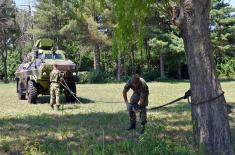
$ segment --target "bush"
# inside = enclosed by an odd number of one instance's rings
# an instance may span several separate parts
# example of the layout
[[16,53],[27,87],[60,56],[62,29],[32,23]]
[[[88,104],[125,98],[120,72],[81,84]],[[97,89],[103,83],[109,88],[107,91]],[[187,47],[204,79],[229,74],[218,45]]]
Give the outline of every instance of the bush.
[[[99,83],[116,82],[124,82],[128,81],[131,77],[132,76],[122,76],[121,80],[119,81],[117,81],[114,75],[110,73],[101,72],[93,71],[85,71],[83,72],[79,72],[79,82],[80,84],[89,83]],[[158,79],[159,75],[159,73],[155,71],[151,71],[153,72],[147,72],[142,74],[141,77],[142,77],[147,81],[153,81]]]
[[80,72],[78,73],[79,79],[79,83],[83,83],[81,84],[85,83],[88,83],[89,79],[89,72],[85,71],[84,72]]
[[87,72],[89,71],[85,71],[83,72],[79,72],[79,83],[83,84],[86,83],[100,83],[113,82],[115,80],[113,76],[107,73],[94,71]]
[[217,69],[220,76],[225,76],[229,78],[235,77],[235,59],[232,57],[224,57],[217,65]]
[[88,83],[100,83],[105,82],[105,74],[101,72],[93,71],[94,72],[90,72],[89,76]]
[[146,81],[152,81],[156,80],[159,76],[159,73],[155,71],[150,71],[152,72],[143,73],[142,76]]
[[7,68],[8,66],[8,74],[9,78],[13,79],[15,76],[15,74],[14,74],[16,71],[18,67],[21,62],[20,61],[20,55],[19,51],[10,51],[8,57]]

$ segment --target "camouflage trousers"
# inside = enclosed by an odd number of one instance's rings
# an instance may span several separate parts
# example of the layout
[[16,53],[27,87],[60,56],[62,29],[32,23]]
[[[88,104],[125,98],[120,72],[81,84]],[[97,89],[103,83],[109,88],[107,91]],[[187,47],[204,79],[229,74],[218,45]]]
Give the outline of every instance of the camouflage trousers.
[[55,105],[53,104],[60,105],[59,97],[60,95],[60,85],[57,83],[51,83],[50,88],[50,105]]
[[[147,122],[147,112],[146,107],[148,104],[148,94],[144,99],[144,106],[140,107],[140,113],[139,118],[140,116],[141,125],[145,125]],[[136,124],[136,112],[134,112],[132,108],[128,108],[130,121],[131,124]],[[138,104],[138,103],[140,99],[140,94],[139,94],[135,92],[134,92],[132,96],[131,97],[130,102],[131,106],[133,104]],[[131,107],[130,105],[129,107]]]

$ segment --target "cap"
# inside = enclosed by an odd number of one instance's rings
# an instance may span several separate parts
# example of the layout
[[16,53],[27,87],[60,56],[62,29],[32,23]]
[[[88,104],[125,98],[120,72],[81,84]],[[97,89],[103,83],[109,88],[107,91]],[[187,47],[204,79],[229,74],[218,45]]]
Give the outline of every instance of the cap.
[[138,74],[134,74],[132,77],[131,82],[134,84],[139,82],[140,80],[140,76]]

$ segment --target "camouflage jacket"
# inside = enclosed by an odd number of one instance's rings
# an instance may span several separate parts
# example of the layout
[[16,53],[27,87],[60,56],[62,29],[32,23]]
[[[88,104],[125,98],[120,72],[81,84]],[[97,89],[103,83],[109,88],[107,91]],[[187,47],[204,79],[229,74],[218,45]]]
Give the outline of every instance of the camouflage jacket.
[[131,80],[128,81],[124,87],[124,92],[128,92],[131,88],[134,92],[135,93],[139,94],[141,98],[146,98],[148,96],[149,92],[148,86],[147,85],[144,79],[142,78],[140,78],[140,81],[141,83],[138,88],[134,88],[132,84]]
[[50,74],[50,82],[54,82],[59,83],[60,79],[61,79],[61,75],[59,70],[55,69],[54,68]]

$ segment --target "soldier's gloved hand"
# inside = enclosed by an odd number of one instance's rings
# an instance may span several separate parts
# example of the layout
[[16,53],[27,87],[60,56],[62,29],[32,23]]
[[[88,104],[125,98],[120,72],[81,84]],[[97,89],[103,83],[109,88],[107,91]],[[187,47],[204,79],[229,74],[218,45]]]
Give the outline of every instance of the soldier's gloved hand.
[[145,106],[143,105],[139,105],[139,109],[141,110],[145,108]]
[[139,105],[137,104],[132,104],[132,110],[136,113],[140,112],[141,110]]

